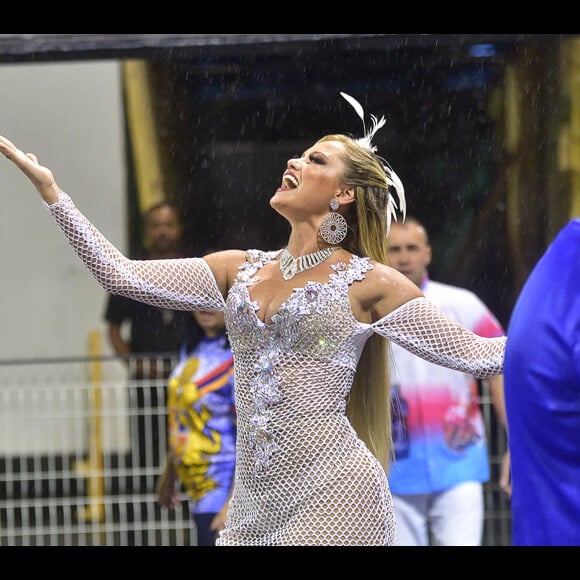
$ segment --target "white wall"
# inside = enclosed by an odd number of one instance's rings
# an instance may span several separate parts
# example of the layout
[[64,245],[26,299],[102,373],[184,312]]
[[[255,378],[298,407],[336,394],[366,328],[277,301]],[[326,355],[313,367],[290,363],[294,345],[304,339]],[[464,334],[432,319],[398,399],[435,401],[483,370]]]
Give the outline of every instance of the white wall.
[[[69,193],[82,212],[122,251],[127,251],[126,204],[126,163],[124,145],[124,113],[122,100],[121,67],[119,61],[82,61],[73,63],[0,64],[0,132],[23,150],[34,152],[42,163],[50,167],[62,189]],[[0,361],[9,359],[81,356],[87,354],[88,335],[93,330],[104,332],[103,315],[106,295],[73,252],[43,206],[37,193],[28,180],[7,159],[1,158],[0,164]],[[105,354],[111,353],[103,334]]]

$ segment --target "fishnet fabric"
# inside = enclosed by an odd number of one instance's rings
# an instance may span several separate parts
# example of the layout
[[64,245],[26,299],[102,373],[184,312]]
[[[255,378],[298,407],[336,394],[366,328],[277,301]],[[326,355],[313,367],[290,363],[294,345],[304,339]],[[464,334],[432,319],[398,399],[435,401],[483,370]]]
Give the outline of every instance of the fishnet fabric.
[[445,318],[426,299],[415,299],[372,325],[358,322],[353,315],[349,298],[349,286],[362,279],[372,267],[367,258],[352,257],[349,263],[336,263],[327,283],[309,282],[302,288],[297,288],[267,324],[255,315],[260,306],[249,295],[262,267],[281,253],[249,250],[225,302],[206,263],[199,258],[149,262],[127,260],[86,219],[63,192],[55,205],[47,206],[79,256],[105,289],[160,306],[185,309],[208,308],[223,309],[235,363],[238,428],[235,485],[225,529],[218,539],[217,545],[390,545],[397,542],[392,500],[385,471],[351,427],[345,413],[356,367],[366,341],[375,331],[427,359],[483,377],[501,373],[505,339],[482,339]]
[[225,317],[236,364],[236,407],[238,415],[238,453],[236,467],[236,490],[229,507],[228,524],[217,542],[230,545],[392,545],[396,539],[392,501],[385,472],[354,431],[345,415],[346,403],[363,346],[372,330],[363,328],[353,317],[348,293],[349,285],[355,280],[362,280],[369,262],[354,258],[350,264],[338,264],[327,285],[311,281],[304,288],[297,288],[267,325],[255,315],[259,307],[249,293],[261,267],[279,253],[251,251],[227,297]]
[[473,375],[477,378],[482,379],[503,373],[503,365],[506,337],[486,338],[480,337],[469,330],[450,320],[426,298],[417,298],[406,303],[382,319],[373,324],[375,331],[413,353],[431,362]]
[[125,296],[163,308],[185,310],[206,309],[223,310],[225,305],[224,300],[216,284],[215,279],[206,262],[199,258],[187,258],[176,260],[130,260],[115,248],[80,212],[66,193],[61,192],[56,203],[49,205],[45,205],[75,251],[102,287],[111,293]]

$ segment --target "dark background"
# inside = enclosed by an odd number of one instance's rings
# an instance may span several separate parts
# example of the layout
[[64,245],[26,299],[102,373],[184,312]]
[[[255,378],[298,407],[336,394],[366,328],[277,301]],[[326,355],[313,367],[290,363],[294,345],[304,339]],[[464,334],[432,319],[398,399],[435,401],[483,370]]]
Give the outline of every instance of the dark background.
[[[516,297],[508,260],[504,190],[497,184],[502,144],[494,112],[506,62],[525,45],[557,43],[565,34],[373,34],[351,35],[312,34],[274,35],[0,35],[0,63],[107,58],[146,58],[155,76],[160,140],[176,171],[170,195],[178,200],[186,217],[187,252],[193,255],[220,248],[241,247],[279,248],[284,245],[288,230],[285,223],[269,206],[268,200],[278,186],[288,158],[301,152],[326,133],[346,132],[362,136],[361,120],[338,93],[344,90],[362,103],[370,123],[370,114],[385,115],[387,123],[375,136],[374,143],[400,176],[406,188],[408,211],[427,224],[435,256],[430,270],[432,278],[470,288],[482,297],[506,326]],[[134,179],[130,171],[131,241],[136,254],[140,241],[139,213]]]

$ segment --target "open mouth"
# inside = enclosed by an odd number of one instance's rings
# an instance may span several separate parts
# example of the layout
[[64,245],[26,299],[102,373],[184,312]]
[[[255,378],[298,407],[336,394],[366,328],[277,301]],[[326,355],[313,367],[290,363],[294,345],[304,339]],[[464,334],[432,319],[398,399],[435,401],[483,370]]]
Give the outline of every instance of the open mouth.
[[292,189],[297,188],[299,184],[297,179],[291,174],[290,173],[286,173],[283,177],[282,184],[282,188],[287,189]]

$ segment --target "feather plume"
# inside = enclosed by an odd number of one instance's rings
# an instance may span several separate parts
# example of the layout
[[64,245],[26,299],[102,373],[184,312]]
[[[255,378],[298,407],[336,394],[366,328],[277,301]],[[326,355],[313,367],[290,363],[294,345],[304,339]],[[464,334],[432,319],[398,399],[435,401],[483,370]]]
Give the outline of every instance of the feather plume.
[[403,185],[400,179],[394,171],[389,167],[384,167],[387,171],[387,184],[394,189],[398,199],[398,203],[390,192],[387,210],[387,221],[386,234],[388,235],[392,221],[397,221],[397,207],[402,217],[402,221],[405,222],[406,212],[406,202]]
[[[387,236],[389,231],[391,222],[397,219],[397,208],[404,221],[406,214],[406,202],[403,184],[398,176],[386,161],[379,157],[387,175],[387,188],[395,191],[397,199],[389,192],[389,198],[387,206]],[[384,115],[379,119],[373,114],[370,115],[372,124],[367,132],[364,117],[364,110],[361,104],[353,97],[341,91],[340,94],[353,108],[362,121],[363,125],[363,137],[356,139],[356,141],[359,145],[375,154],[378,148],[372,144],[372,139],[378,130],[385,125],[386,121]]]
[[363,137],[356,140],[358,144],[374,153],[378,148],[372,144],[372,139],[378,130],[385,125],[386,121],[384,116],[379,120],[375,115],[371,114],[372,125],[367,133],[364,117],[364,110],[361,104],[353,97],[341,91],[340,94],[353,108],[362,121],[363,125]]
[[398,176],[393,170],[389,168],[388,174],[389,178],[389,184],[394,188],[398,198],[398,207],[399,211],[403,216],[403,221],[406,215],[406,201],[403,183]]
[[354,109],[363,122],[363,129],[365,128],[364,121],[364,110],[362,106],[356,99],[349,95],[341,91],[340,94]]

